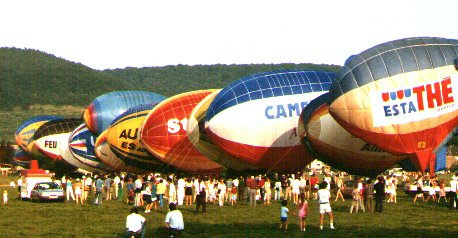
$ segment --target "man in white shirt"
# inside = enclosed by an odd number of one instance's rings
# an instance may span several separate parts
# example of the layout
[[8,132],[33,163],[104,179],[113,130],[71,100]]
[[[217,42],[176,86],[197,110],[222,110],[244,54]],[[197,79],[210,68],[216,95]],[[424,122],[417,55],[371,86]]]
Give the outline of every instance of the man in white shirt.
[[172,203],[169,204],[169,210],[170,210],[167,214],[165,220],[165,227],[168,228],[170,238],[171,237],[180,237],[181,234],[184,229],[184,223],[182,213],[176,208],[176,204],[172,202]]
[[177,197],[178,205],[183,205],[184,195],[185,197],[185,191],[186,181],[182,178],[180,177],[177,182]]
[[114,198],[117,199],[118,197],[119,187],[118,187],[120,182],[120,178],[117,174],[113,180],[114,192]]
[[127,216],[126,221],[126,237],[139,237],[143,238],[145,234],[146,229],[145,228],[146,219],[138,213],[138,208],[134,206],[131,210],[131,214]]

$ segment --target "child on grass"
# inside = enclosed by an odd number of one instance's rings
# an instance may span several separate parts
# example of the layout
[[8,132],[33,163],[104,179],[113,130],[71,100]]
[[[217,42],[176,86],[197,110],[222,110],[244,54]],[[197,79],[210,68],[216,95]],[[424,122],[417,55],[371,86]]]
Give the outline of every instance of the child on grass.
[[237,201],[237,187],[233,186],[231,190],[231,205],[237,204],[236,199]]
[[287,200],[282,200],[281,203],[281,216],[280,221],[281,221],[280,225],[280,229],[284,232],[286,232],[288,228],[288,222],[287,224],[288,217],[288,213],[291,213],[287,207]]
[[5,204],[5,206],[8,202],[8,194],[7,190],[4,190],[3,195],[3,204]]
[[305,231],[306,229],[306,219],[308,215],[308,204],[305,198],[305,194],[303,193],[301,193],[299,197],[299,202],[297,206],[298,210],[298,215],[300,222],[300,229],[301,231]]

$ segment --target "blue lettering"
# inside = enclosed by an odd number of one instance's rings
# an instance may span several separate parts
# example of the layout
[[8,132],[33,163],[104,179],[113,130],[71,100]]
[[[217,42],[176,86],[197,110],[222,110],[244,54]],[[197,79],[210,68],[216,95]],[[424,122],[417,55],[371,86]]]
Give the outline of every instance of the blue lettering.
[[283,106],[284,105],[279,104],[281,105],[277,105],[277,113],[276,118],[285,117],[286,119],[287,115],[286,112]]
[[289,117],[292,117],[293,115],[293,111],[297,112],[296,113],[296,116],[299,116],[300,115],[299,104],[297,103],[293,104],[288,104]]
[[412,101],[410,102],[409,103],[409,113],[414,112],[416,112],[417,111],[415,106]]
[[396,104],[392,106],[392,110],[394,111],[393,116],[395,116],[399,115],[398,105]]
[[387,117],[392,116],[390,108],[390,106],[384,106],[383,109],[384,107],[385,116]]
[[400,105],[402,109],[403,114],[406,114],[406,111],[405,106],[408,104],[404,102],[405,103],[401,103]]
[[269,112],[272,108],[273,110],[273,106],[267,106],[265,109],[265,115],[267,119],[274,119],[275,117],[273,115],[269,114]]

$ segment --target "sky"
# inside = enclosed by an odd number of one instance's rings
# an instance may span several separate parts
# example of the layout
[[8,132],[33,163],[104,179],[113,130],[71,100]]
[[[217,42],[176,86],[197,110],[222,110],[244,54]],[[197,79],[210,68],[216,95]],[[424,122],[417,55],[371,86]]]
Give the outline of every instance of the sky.
[[382,1],[360,0],[162,0],[123,0],[9,0],[0,2],[0,47],[12,47],[39,50],[99,70],[132,67],[144,67],[176,65],[251,64],[307,63],[343,65],[348,57],[381,43],[402,38],[426,36],[458,39],[458,0],[386,0]]

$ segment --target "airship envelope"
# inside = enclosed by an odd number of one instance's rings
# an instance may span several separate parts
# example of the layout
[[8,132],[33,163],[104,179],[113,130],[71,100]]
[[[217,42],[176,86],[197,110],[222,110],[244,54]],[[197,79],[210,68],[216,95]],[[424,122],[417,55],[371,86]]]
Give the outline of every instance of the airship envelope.
[[148,171],[146,170],[142,170],[138,168],[131,166],[126,165],[125,163],[112,152],[108,143],[106,139],[107,130],[106,130],[100,134],[97,138],[95,144],[95,152],[97,157],[106,165],[110,168],[110,170],[127,172],[130,173],[144,174]]
[[337,169],[357,175],[363,175],[374,176],[390,168],[395,164],[404,159],[405,157],[393,155],[352,135],[338,124],[329,113],[327,103],[329,99],[329,93],[326,93],[311,101],[302,112],[299,122],[298,131],[306,148],[316,157],[323,162]]
[[149,104],[145,105],[141,105],[131,108],[114,120],[110,126],[107,132],[106,138],[110,148],[116,156],[123,161],[126,165],[144,169],[154,170],[156,168],[163,165],[163,163],[149,153],[148,151],[140,141],[139,134],[139,130],[145,118],[149,112],[156,104]]
[[186,133],[187,125],[190,114],[197,104],[208,95],[216,90],[200,90],[185,93],[174,96],[163,101],[153,108],[147,115],[140,131],[141,141],[150,152],[163,162],[171,165],[181,170],[189,172],[200,172],[205,173],[222,171],[222,166],[209,159],[193,146],[189,140]]
[[140,91],[115,91],[99,96],[93,100],[84,112],[83,117],[87,127],[97,136],[102,132],[108,128],[114,119],[126,111],[130,108],[140,105],[157,103],[163,101],[166,97],[152,92]]
[[205,132],[205,116],[209,106],[213,99],[218,94],[220,90],[218,90],[210,94],[198,103],[192,111],[187,122],[187,127],[186,132],[190,142],[194,145],[194,147],[198,150],[208,158],[221,165],[227,168],[239,171],[248,170],[259,170],[259,168],[243,162],[229,154],[225,152],[218,146],[211,141],[208,137]]
[[300,171],[312,161],[312,157],[307,153],[302,144],[297,133],[297,124],[301,111],[311,100],[328,91],[332,79],[336,77],[336,73],[320,71],[300,70],[280,70],[252,75],[239,79],[220,91],[209,106],[206,116],[206,132],[211,140],[226,152],[238,158],[242,161],[269,171],[288,172]]
[[90,167],[101,170],[110,170],[105,164],[101,163],[100,159],[96,157],[95,148],[95,142],[96,138],[94,134],[88,129],[84,123],[76,128],[70,135],[68,143],[69,150],[74,157],[82,163]]
[[456,59],[458,58],[458,40],[424,37],[396,40],[378,45],[348,59],[339,73],[338,79],[333,83],[330,89],[330,113],[345,129],[366,141],[394,154],[408,154],[423,172],[428,165],[434,170],[434,150],[446,143],[458,124],[458,112],[455,100],[458,96],[458,80]]
[[39,155],[41,154],[37,151],[32,151],[34,147],[33,146],[33,136],[35,132],[40,126],[49,121],[59,119],[63,119],[57,116],[47,115],[45,116],[37,116],[29,119],[22,123],[17,129],[15,133],[15,140],[18,146],[19,146],[25,151],[31,154],[34,154]]
[[76,127],[80,125],[83,121],[79,119],[60,119],[47,122],[40,127],[34,134],[33,139],[35,142],[34,146],[37,147],[40,152],[46,156],[54,160],[62,159],[60,148],[62,146],[68,146],[68,140],[71,133]]

